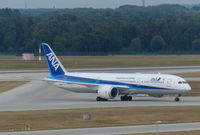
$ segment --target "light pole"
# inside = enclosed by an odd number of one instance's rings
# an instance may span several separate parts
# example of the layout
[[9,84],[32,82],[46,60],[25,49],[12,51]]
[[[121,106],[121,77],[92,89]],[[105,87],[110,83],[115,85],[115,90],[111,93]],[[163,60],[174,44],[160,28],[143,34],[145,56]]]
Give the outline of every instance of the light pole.
[[145,0],[142,0],[142,6],[145,7]]
[[28,7],[27,4],[27,0],[25,2],[25,9],[29,8]]

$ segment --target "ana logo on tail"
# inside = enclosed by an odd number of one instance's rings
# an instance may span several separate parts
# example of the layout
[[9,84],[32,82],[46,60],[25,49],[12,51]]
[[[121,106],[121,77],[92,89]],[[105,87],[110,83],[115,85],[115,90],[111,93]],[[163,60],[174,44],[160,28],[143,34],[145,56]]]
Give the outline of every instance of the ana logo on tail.
[[49,54],[46,54],[48,58],[51,63],[51,64],[54,68],[56,72],[59,67],[59,64],[57,60],[56,61],[56,57],[51,53],[47,53]]

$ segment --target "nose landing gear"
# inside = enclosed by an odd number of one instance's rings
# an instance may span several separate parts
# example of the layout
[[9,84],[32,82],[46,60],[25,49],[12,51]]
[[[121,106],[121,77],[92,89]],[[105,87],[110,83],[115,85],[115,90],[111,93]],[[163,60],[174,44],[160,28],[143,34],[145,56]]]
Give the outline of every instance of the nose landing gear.
[[174,100],[176,101],[174,102],[179,102],[180,100],[179,96],[178,98],[177,96]]
[[179,96],[180,98],[181,96],[181,94],[180,94],[176,96],[174,100],[175,102],[179,102],[180,100]]

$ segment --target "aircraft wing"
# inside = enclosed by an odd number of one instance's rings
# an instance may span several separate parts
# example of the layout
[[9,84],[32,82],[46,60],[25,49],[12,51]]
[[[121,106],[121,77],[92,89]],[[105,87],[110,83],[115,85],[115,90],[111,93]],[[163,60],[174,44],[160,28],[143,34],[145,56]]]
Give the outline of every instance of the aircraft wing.
[[[96,88],[98,90],[100,87],[104,86],[106,86],[101,84],[95,83],[91,83],[77,82],[71,81],[61,80],[46,78],[42,79],[45,81],[49,81],[53,82],[57,84],[74,84],[86,86],[91,88],[92,87]],[[118,89],[120,94],[128,94],[129,88],[128,86],[124,85],[125,86],[121,85],[110,85],[108,84],[106,85],[114,88],[117,88]]]

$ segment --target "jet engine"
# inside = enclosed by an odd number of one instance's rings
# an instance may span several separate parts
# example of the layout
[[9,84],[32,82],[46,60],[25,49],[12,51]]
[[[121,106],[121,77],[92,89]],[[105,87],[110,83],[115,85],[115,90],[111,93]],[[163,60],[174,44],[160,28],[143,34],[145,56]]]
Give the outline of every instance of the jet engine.
[[106,99],[111,99],[115,98],[118,94],[119,92],[117,88],[110,86],[100,86],[100,89],[99,87],[97,94],[98,92],[99,97]]

